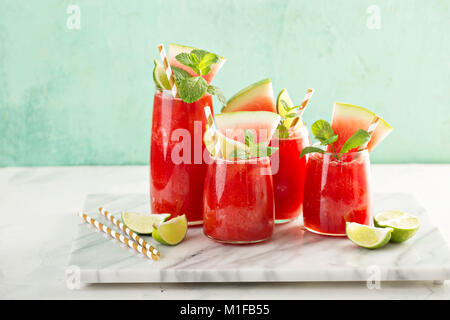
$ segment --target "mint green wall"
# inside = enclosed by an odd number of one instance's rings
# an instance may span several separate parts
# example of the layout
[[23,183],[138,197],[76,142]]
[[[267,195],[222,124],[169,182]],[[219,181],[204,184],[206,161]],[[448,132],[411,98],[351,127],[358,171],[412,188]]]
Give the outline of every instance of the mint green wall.
[[[151,76],[152,60],[157,56],[156,43],[176,42],[211,50],[227,57],[228,61],[214,82],[222,88],[228,97],[249,83],[268,77],[273,80],[276,93],[285,86],[295,101],[300,101],[307,87],[313,87],[317,90],[304,117],[309,124],[319,118],[330,119],[333,101],[338,100],[366,106],[378,113],[392,124],[395,130],[372,155],[372,162],[381,163],[421,162],[425,163],[450,162],[450,0],[396,0],[260,1],[192,0],[188,1],[86,0],[75,1],[53,0],[1,0],[0,5],[0,166],[121,164],[147,164],[148,159],[153,87]],[[81,10],[81,29],[68,30],[66,8],[70,3],[78,4]],[[374,4],[380,8],[380,29],[369,29],[367,8]]]

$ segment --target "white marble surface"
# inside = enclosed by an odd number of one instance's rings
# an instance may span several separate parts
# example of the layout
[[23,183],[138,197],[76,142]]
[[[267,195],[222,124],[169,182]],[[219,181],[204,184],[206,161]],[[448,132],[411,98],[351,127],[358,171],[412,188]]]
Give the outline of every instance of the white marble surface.
[[[263,243],[243,246],[221,244],[207,238],[199,227],[189,228],[185,241],[174,247],[160,245],[147,236],[146,240],[154,244],[161,251],[162,257],[157,263],[148,259],[122,244],[106,236],[80,220],[69,264],[81,269],[81,282],[90,283],[192,282],[249,282],[282,281],[367,281],[371,276],[383,281],[388,280],[450,280],[450,251],[447,242],[418,202],[414,195],[406,193],[375,193],[374,198],[374,212],[389,210],[401,210],[416,215],[421,221],[421,227],[412,240],[399,244],[391,244],[380,250],[370,251],[356,246],[346,238],[338,237],[326,237],[314,234],[305,230],[300,221],[276,226],[272,237]],[[112,225],[97,212],[100,206],[106,208],[120,219],[120,211],[129,211],[145,213],[150,212],[148,194],[110,195],[88,195],[83,211],[98,221],[108,225]]]
[[[450,299],[450,285],[448,280],[441,285],[434,284],[430,281],[382,282],[380,289],[369,289],[365,282],[253,283],[227,283],[147,284],[99,284],[83,286],[78,290],[68,290],[65,281],[65,269],[68,264],[72,241],[75,236],[79,218],[74,214],[81,209],[86,194],[97,193],[142,193],[148,190],[148,167],[75,167],[53,168],[0,168],[0,299],[36,298],[85,299],[93,298],[104,299],[120,298],[127,299],[227,299],[231,298],[248,299],[303,299],[326,298],[356,299]],[[411,192],[418,198],[448,241],[450,237],[450,210],[448,204],[450,173],[450,165],[373,165],[373,186],[375,192]]]

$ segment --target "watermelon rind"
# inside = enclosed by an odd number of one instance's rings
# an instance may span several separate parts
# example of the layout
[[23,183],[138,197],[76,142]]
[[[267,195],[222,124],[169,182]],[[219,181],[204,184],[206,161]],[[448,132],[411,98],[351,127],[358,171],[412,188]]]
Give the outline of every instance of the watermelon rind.
[[[276,113],[275,101],[273,91],[272,83],[270,78],[266,78],[250,85],[246,87],[241,90],[228,100],[226,107],[222,109],[222,112],[249,111],[268,111]],[[261,98],[268,100],[262,104],[257,101]]]

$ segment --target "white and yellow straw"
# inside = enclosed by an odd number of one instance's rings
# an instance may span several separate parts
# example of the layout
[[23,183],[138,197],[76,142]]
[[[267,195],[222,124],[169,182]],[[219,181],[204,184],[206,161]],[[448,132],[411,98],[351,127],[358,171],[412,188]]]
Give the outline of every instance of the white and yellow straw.
[[103,232],[125,244],[136,251],[156,261],[159,259],[159,256],[154,254],[153,252],[149,251],[138,244],[132,240],[125,236],[112,230],[84,213],[80,212],[79,215],[81,219],[90,224],[99,230]]
[[163,44],[159,44],[157,47],[160,54],[161,59],[163,63],[164,69],[168,78],[171,89],[171,90],[173,97],[177,97],[177,89],[175,79],[173,74],[167,57],[165,51]]
[[155,255],[160,256],[160,252],[151,245],[144,240],[118,220],[109,212],[103,208],[101,207],[98,209],[101,214],[109,220],[121,230],[124,232],[131,238],[149,251],[153,253]]
[[299,109],[298,110],[297,115],[298,113],[298,117],[302,117],[303,114],[306,109],[307,106],[314,92],[314,89],[310,88],[309,88],[306,93],[302,102]]
[[301,104],[297,111],[297,116],[291,123],[290,127],[294,127],[302,116],[314,92],[314,89],[310,88],[309,88],[306,93]]
[[222,158],[222,152],[219,139],[218,140],[217,133],[217,129],[209,106],[205,106],[204,109],[205,116],[207,121],[208,129],[208,130],[212,130],[212,135],[214,139],[214,146],[215,156],[220,158],[221,156]]

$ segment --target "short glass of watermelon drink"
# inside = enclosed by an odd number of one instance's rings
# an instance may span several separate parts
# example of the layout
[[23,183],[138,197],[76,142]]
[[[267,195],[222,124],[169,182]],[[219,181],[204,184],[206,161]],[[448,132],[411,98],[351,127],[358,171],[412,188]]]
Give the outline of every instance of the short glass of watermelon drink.
[[289,138],[283,138],[273,137],[271,144],[279,148],[277,152],[271,157],[273,174],[274,195],[275,203],[275,223],[285,223],[298,218],[302,211],[303,203],[304,184],[306,172],[307,157],[300,157],[303,148],[310,145],[310,141],[307,126],[303,124],[300,128],[293,130],[289,130]]
[[340,236],[346,236],[345,227],[347,222],[355,222],[371,226],[372,220],[372,202],[369,151],[365,149],[360,151],[341,154],[338,160],[334,153],[312,153],[308,155],[303,203],[303,219],[305,228],[312,232],[325,235]]
[[203,210],[203,229],[206,236],[223,243],[241,244],[256,243],[266,240],[272,235],[274,226],[274,209],[273,186],[269,157],[243,160],[239,159],[231,160],[216,158],[208,166],[204,187]]
[[205,146],[202,139],[205,130],[206,122],[204,114],[204,107],[208,106],[212,109],[213,104],[211,95],[207,94],[193,103],[186,103],[182,99],[173,97],[170,91],[156,91],[154,96],[150,155],[150,196],[152,213],[170,213],[172,217],[185,214],[190,225],[202,224],[202,211],[203,185],[207,167],[203,157]]

